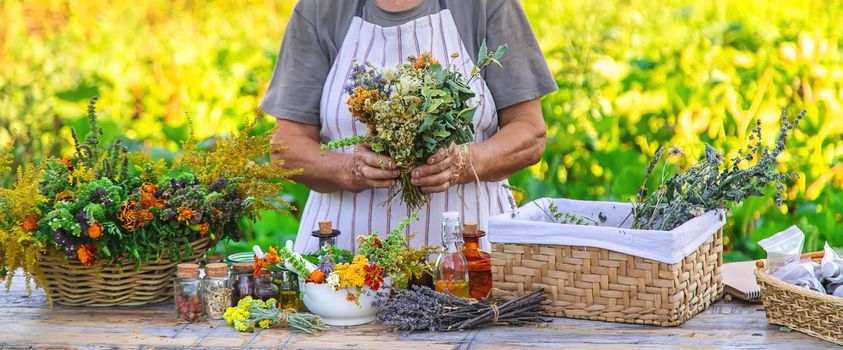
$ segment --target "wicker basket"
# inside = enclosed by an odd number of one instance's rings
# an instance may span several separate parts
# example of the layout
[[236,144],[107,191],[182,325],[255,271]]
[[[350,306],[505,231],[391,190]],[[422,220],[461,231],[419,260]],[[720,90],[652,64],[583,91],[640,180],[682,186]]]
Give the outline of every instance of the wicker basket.
[[496,294],[510,294],[520,295],[539,287],[545,288],[550,294],[545,308],[554,316],[583,319],[664,326],[677,326],[702,311],[721,297],[723,292],[721,269],[722,263],[722,228],[703,243],[700,247],[678,263],[670,264],[599,248],[558,245],[520,244],[492,244],[493,286]]
[[45,289],[52,301],[63,305],[80,306],[135,306],[164,301],[173,296],[173,284],[177,264],[183,262],[196,262],[205,254],[210,245],[210,240],[206,237],[190,243],[194,253],[183,261],[171,261],[165,258],[158,262],[145,264],[136,272],[132,263],[121,266],[104,266],[105,262],[91,266],[85,266],[77,261],[67,261],[47,260],[40,264],[47,285]]
[[[763,261],[759,260],[755,274],[761,290],[761,299],[764,306],[769,323],[786,327],[843,346],[843,298],[837,297],[814,291],[787,283],[768,275],[765,270]],[[822,251],[803,256],[818,260],[822,258]]]

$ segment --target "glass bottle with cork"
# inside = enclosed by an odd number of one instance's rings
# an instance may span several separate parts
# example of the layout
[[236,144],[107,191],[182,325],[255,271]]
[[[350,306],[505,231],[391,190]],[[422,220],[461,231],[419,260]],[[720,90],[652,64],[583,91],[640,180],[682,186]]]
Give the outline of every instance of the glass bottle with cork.
[[462,251],[463,240],[462,235],[459,214],[458,212],[443,212],[442,235],[442,242],[444,250],[439,254],[436,264],[436,280],[434,283],[436,291],[441,292],[448,292],[456,296],[465,298],[469,298],[469,286],[468,263]]
[[299,295],[299,284],[298,277],[294,272],[281,268],[273,272],[274,282],[279,288],[278,304],[279,308],[288,309],[294,309],[297,311],[304,311],[303,304]]
[[239,301],[240,300],[248,296],[254,296],[254,263],[250,262],[240,262],[233,265],[232,298],[231,297],[232,306],[236,306]]
[[205,276],[203,282],[203,289],[204,309],[207,316],[211,319],[222,319],[226,309],[231,306],[231,300],[232,292],[229,275],[228,266],[224,263],[210,263],[205,266]]
[[463,253],[468,263],[469,285],[469,293],[472,298],[477,299],[489,298],[492,284],[491,253],[483,250],[485,246],[486,234],[484,231],[478,229],[478,224],[474,222],[466,222],[464,225],[463,235],[464,239]]
[[323,220],[318,222],[318,230],[312,231],[312,236],[319,239],[319,246],[320,248],[324,247],[327,242],[332,247],[336,246],[336,237],[342,233],[338,230],[332,228],[332,221],[328,220]]
[[191,263],[183,263],[177,265],[177,277],[174,283],[174,295],[177,321],[184,323],[190,323],[197,322],[201,317],[203,313],[202,292],[201,290],[202,282],[199,278],[199,265]]

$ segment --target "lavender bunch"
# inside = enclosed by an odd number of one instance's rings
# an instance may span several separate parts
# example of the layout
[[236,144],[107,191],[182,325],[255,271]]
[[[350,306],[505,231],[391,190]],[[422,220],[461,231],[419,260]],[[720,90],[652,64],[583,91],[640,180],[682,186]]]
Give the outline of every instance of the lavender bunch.
[[472,299],[465,299],[434,291],[427,287],[414,285],[411,289],[399,289],[392,298],[375,301],[378,308],[377,320],[396,332],[409,333],[416,331],[459,331],[498,325],[517,326],[550,322],[541,304],[545,300],[544,289],[540,288],[523,296],[506,301],[501,298],[493,298],[476,301]]
[[[648,193],[646,184],[664,153],[664,149],[659,149],[648,167],[643,186],[636,197],[632,212],[633,221],[632,228],[639,229],[671,230],[692,218],[701,215],[710,210],[722,208],[729,202],[736,203],[753,196],[764,196],[763,190],[773,183],[776,187],[776,204],[781,205],[786,182],[796,177],[796,173],[779,173],[777,157],[784,151],[787,137],[792,130],[796,128],[807,112],[801,111],[791,122],[783,109],[781,117],[782,125],[773,149],[763,146],[760,119],[750,135],[746,149],[739,149],[736,156],[731,159],[731,164],[724,164],[724,156],[713,147],[706,145],[704,156],[698,163],[667,178],[666,171],[662,170],[662,181],[654,193]],[[675,148],[670,151],[671,155],[681,155],[681,150]]]

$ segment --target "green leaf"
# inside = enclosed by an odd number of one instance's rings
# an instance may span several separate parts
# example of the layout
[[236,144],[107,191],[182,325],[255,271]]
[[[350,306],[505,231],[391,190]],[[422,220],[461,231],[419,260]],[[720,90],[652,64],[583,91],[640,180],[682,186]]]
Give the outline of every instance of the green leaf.
[[477,65],[484,65],[484,62],[487,60],[488,56],[488,50],[486,40],[484,39],[481,44],[478,54]]
[[498,63],[500,66],[500,63],[498,62],[502,57],[506,51],[507,47],[507,45],[505,44],[500,46],[499,46],[493,55],[494,59],[494,61]]
[[442,138],[445,138],[451,135],[451,133],[445,130],[438,130],[433,133],[434,136]]

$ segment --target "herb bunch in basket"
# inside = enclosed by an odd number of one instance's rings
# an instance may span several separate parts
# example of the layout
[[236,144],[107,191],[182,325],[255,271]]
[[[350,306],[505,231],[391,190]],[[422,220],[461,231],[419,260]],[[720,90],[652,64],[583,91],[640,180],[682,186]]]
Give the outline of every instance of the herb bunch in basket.
[[198,149],[192,135],[185,144],[185,151],[170,167],[163,161],[152,161],[149,154],[129,152],[128,147],[117,138],[108,148],[101,143],[102,130],[98,124],[94,97],[88,108],[89,132],[81,141],[73,130],[74,153],[71,157],[50,157],[35,165],[20,166],[18,179],[12,188],[0,189],[0,265],[9,271],[6,279],[8,288],[16,268],[23,268],[28,281],[34,276],[37,285],[45,285],[38,263],[49,257],[58,262],[77,261],[86,266],[132,264],[137,269],[144,264],[166,258],[177,261],[193,255],[191,241],[206,238],[210,240],[239,239],[239,224],[242,219],[255,221],[260,210],[285,211],[292,208],[278,196],[284,180],[298,171],[281,168],[282,163],[261,161],[270,150],[270,133],[255,136],[251,134],[253,124],[248,124],[238,136],[217,139],[213,150]]
[[[632,214],[633,220],[632,227],[638,229],[671,230],[694,217],[699,216],[712,209],[724,208],[727,203],[736,203],[753,196],[764,196],[763,192],[770,184],[775,184],[777,205],[781,205],[786,182],[794,178],[795,174],[778,172],[778,157],[784,151],[788,134],[796,128],[805,115],[804,110],[791,120],[783,109],[781,116],[781,124],[780,132],[772,148],[763,144],[760,119],[752,130],[746,147],[739,150],[730,163],[724,163],[723,154],[707,144],[704,155],[700,161],[687,169],[678,171],[668,178],[667,162],[662,168],[660,185],[650,193],[646,185],[665,152],[664,148],[659,149],[650,163],[642,186],[635,199]],[[681,149],[675,147],[668,152],[672,156],[681,156]]]
[[[369,145],[374,152],[386,155],[393,159],[400,175],[393,195],[400,195],[410,209],[415,210],[427,203],[427,196],[416,186],[411,183],[411,170],[439,150],[474,141],[473,118],[477,105],[468,102],[475,96],[470,87],[472,80],[478,77],[482,69],[493,63],[498,63],[506,49],[503,45],[493,52],[488,51],[485,42],[481,46],[477,64],[468,77],[464,76],[455,65],[443,66],[426,51],[418,57],[410,56],[406,62],[394,67],[377,68],[368,62],[357,64],[352,68],[346,88],[348,95],[347,103],[353,117],[368,126],[368,135],[354,136],[332,141],[323,146],[323,150],[337,149],[357,145]],[[456,59],[458,55],[451,55]]]

